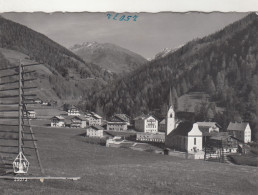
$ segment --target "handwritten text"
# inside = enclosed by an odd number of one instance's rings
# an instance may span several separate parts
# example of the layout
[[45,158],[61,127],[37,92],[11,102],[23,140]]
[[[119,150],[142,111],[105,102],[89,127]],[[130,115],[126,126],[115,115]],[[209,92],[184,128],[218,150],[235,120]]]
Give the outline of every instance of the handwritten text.
[[108,19],[111,19],[119,21],[131,21],[129,20],[133,21],[137,21],[135,20],[139,17],[137,15],[131,16],[133,15],[125,16],[127,15],[118,14],[120,13],[112,14],[108,13],[107,15]]

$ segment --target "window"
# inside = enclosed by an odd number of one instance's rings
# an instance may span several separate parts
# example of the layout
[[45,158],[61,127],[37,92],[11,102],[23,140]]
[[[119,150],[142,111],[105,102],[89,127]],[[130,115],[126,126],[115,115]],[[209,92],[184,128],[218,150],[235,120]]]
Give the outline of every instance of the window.
[[194,145],[196,145],[196,138],[194,138]]

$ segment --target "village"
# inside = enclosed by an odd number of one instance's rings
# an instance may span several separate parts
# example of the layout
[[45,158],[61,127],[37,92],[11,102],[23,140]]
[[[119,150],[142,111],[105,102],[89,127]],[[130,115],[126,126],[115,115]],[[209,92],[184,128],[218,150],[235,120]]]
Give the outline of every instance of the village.
[[[85,138],[90,143],[104,143],[105,147],[128,148],[140,151],[149,151],[161,154],[190,159],[200,159],[204,160],[231,163],[230,154],[239,155],[247,153],[250,149],[251,137],[251,129],[248,122],[237,122],[233,121],[229,123],[227,129],[223,129],[217,122],[208,121],[198,121],[194,122],[189,120],[181,113],[176,113],[173,105],[171,91],[170,89],[167,114],[165,118],[159,118],[152,114],[143,114],[132,119],[131,117],[125,114],[114,114],[108,121],[103,119],[100,115],[92,111],[82,112],[74,105],[69,106],[62,114],[46,117],[49,122],[48,126],[51,128],[77,128],[85,130]],[[43,106],[56,106],[56,102],[51,102],[43,101],[39,99],[35,99],[34,103]],[[37,119],[37,113],[33,110],[28,110],[26,114],[29,119]]]

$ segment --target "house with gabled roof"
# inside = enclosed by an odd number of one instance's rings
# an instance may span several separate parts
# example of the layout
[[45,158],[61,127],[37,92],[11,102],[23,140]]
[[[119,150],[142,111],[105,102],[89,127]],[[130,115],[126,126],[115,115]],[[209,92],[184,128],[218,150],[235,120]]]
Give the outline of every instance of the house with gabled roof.
[[65,118],[61,116],[55,116],[51,118],[51,127],[65,127]]
[[249,123],[245,122],[239,122],[241,123],[235,122],[230,122],[228,126],[227,130],[229,134],[230,135],[235,138],[245,143],[251,142],[251,129]]
[[86,136],[91,137],[99,137],[99,138],[103,137],[103,132],[104,128],[98,125],[93,125],[95,126],[90,126],[86,128]]
[[68,109],[67,113],[68,115],[69,116],[80,116],[80,112],[79,112],[78,108],[73,105],[69,108]]
[[129,120],[131,120],[129,116],[125,114],[116,114],[113,116],[121,119],[126,122],[127,122],[127,125],[130,125],[131,123],[131,121]]
[[93,112],[89,112],[87,113],[86,113],[84,117],[85,117],[89,126],[100,125],[101,127],[102,123],[102,117],[99,115]]
[[122,117],[121,117],[114,115],[113,115],[109,121],[107,123],[107,130],[118,131],[126,131],[128,127],[128,121]]
[[70,127],[73,128],[85,128],[86,126],[86,118],[82,116],[74,116],[70,119],[71,121]]
[[158,121],[154,116],[150,115],[147,115],[143,114],[139,116],[134,119],[135,129],[138,131],[146,133],[157,133],[158,131]]

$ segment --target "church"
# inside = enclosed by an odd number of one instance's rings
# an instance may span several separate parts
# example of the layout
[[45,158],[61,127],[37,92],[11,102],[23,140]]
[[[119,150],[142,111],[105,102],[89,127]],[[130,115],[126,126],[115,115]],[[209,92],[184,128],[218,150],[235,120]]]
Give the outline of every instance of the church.
[[177,123],[176,121],[176,117],[174,107],[172,101],[172,95],[171,90],[170,88],[169,101],[169,106],[166,118],[166,128],[165,145],[170,148],[176,149],[180,151],[183,151],[193,153],[200,151],[202,151],[202,133],[199,128],[197,123],[193,123],[189,121],[186,121]]

